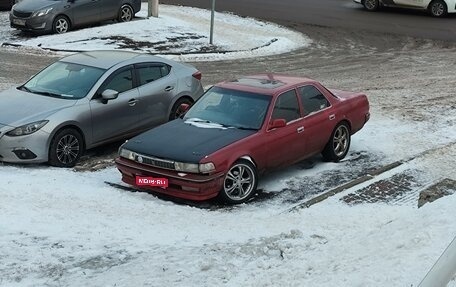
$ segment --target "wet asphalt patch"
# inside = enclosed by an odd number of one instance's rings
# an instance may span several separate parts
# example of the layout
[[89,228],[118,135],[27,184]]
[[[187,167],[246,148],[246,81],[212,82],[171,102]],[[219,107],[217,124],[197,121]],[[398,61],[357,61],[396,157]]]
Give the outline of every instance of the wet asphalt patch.
[[422,186],[426,184],[426,181],[422,180],[421,174],[422,172],[415,170],[407,170],[403,172],[395,174],[389,178],[377,181],[365,187],[355,191],[341,198],[340,200],[350,205],[369,203],[378,203],[403,204],[411,202],[416,202],[418,198],[418,191]]
[[[364,151],[351,152],[348,156],[347,159],[338,163],[337,169],[326,170],[314,175],[294,177],[287,181],[287,188],[283,189],[278,197],[282,204],[286,204],[293,205],[310,199],[332,189],[362,177],[379,168],[383,165],[383,156],[369,153]],[[318,165],[324,164],[321,156],[317,156],[297,164],[297,167],[303,169],[311,169]]]

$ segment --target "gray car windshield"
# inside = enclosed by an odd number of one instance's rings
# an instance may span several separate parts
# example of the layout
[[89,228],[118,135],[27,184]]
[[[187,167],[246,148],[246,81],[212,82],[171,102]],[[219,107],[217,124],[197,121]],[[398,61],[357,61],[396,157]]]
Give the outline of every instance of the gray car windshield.
[[89,66],[88,66],[60,61],[49,66],[36,75],[25,84],[18,89],[36,94],[67,99],[80,99],[86,96],[89,91],[102,75],[104,74],[105,70]]
[[260,129],[262,125],[271,100],[270,96],[233,90],[217,87],[213,87],[204,94],[185,115],[184,120],[191,122],[203,123],[219,125],[225,127],[231,127],[243,129],[249,129],[256,130]]

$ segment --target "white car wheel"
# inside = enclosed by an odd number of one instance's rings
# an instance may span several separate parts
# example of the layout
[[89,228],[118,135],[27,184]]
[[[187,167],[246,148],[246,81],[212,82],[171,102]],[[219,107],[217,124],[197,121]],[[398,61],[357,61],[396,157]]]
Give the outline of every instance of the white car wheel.
[[366,10],[370,11],[374,11],[378,10],[379,6],[379,0],[364,0],[363,2],[363,6],[364,6]]

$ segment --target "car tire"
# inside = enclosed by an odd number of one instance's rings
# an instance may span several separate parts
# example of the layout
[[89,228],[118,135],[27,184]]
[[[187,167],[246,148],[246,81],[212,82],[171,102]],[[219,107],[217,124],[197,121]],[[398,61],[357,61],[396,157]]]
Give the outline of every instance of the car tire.
[[362,5],[363,3],[364,8],[368,11],[377,11],[379,8],[380,7],[379,0],[363,0]]
[[124,6],[123,4],[119,10],[118,17],[118,19],[117,17],[118,22],[128,22],[132,20],[134,16],[134,13],[132,8],[130,5],[124,4]]
[[173,106],[170,113],[169,118],[170,121],[175,119],[179,118],[182,114],[179,110],[180,105],[185,104],[192,105],[193,103],[193,101],[189,98],[181,98],[177,100]]
[[434,17],[443,17],[447,15],[448,11],[448,10],[447,6],[445,2],[441,0],[435,0],[429,4],[429,10],[430,14]]
[[52,29],[55,34],[62,34],[67,32],[70,30],[71,26],[69,19],[66,16],[60,15],[54,19]]
[[238,160],[232,165],[223,180],[223,185],[222,189],[219,194],[219,198],[224,202],[230,204],[238,204],[243,203],[250,199],[254,194],[256,190],[258,182],[258,177],[256,169],[254,165],[250,161],[244,160]]
[[57,132],[53,138],[50,145],[49,154],[49,164],[53,166],[60,167],[65,167],[67,168],[75,166],[84,151],[84,146],[83,139],[80,133],[74,129],[70,128],[66,128]]
[[347,123],[341,122],[336,126],[331,135],[331,136],[322,153],[324,160],[327,161],[338,162],[344,158],[347,154],[349,150],[351,140],[350,129]]

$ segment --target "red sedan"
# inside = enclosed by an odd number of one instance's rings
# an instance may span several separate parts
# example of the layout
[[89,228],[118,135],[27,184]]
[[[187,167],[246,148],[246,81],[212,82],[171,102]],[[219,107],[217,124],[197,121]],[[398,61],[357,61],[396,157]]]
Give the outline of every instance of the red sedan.
[[333,90],[329,90],[316,81],[304,78],[270,74],[246,77],[217,84],[206,92],[186,113],[183,117],[148,131],[126,142],[120,149],[116,164],[122,175],[122,180],[126,183],[176,197],[193,200],[206,200],[218,196],[228,203],[235,204],[247,201],[255,192],[259,176],[267,171],[291,165],[321,152],[325,160],[337,162],[345,157],[349,149],[351,136],[362,128],[370,117],[368,100],[365,94]]

